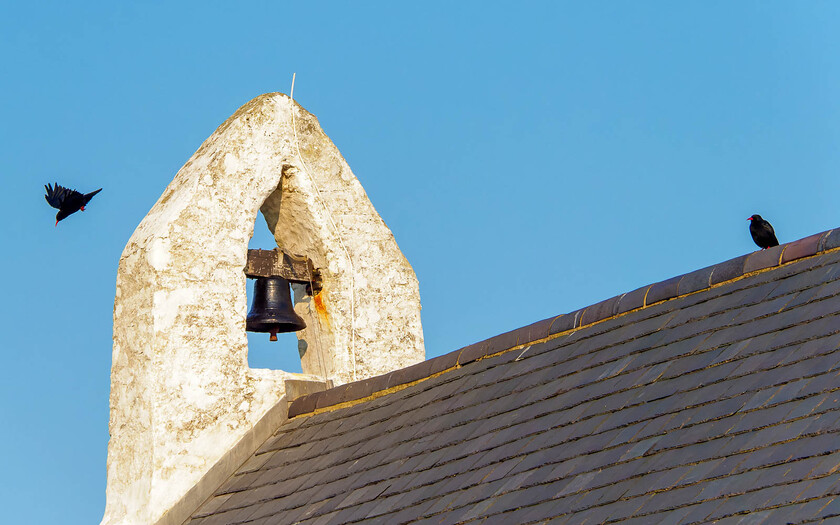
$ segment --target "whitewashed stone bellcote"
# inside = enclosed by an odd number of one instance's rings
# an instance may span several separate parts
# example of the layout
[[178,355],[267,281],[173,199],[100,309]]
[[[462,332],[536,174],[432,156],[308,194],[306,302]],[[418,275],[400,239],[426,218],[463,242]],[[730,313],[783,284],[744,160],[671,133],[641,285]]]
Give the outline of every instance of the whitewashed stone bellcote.
[[[335,385],[379,375],[424,360],[418,284],[414,272],[336,147],[321,129],[317,119],[284,94],[265,94],[245,104],[213,133],[181,169],[131,237],[120,259],[115,300],[106,501],[103,524],[154,524],[222,460],[230,461],[229,450],[244,439],[260,420],[284,402],[286,379],[332,380]],[[298,334],[303,374],[249,368],[247,362],[245,265],[248,245],[259,210],[280,247],[288,253],[307,255],[321,272],[324,289],[313,298],[295,289],[296,310],[308,327]]]

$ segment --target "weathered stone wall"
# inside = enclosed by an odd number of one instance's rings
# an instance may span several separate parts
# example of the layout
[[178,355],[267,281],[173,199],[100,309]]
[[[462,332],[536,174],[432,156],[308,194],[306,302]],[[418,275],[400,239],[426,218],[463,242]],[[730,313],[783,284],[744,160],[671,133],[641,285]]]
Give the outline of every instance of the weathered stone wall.
[[[120,261],[115,299],[107,501],[103,523],[153,523],[185,494],[284,394],[284,381],[293,377],[327,379],[339,384],[407,366],[424,359],[418,286],[413,272],[338,150],[321,130],[316,119],[283,94],[267,94],[250,101],[218,128],[186,163],[129,240]],[[304,375],[247,368],[245,260],[257,213],[260,207],[280,246],[289,252],[308,255],[323,272],[324,289],[315,299],[297,292],[297,312],[307,320],[308,328],[299,334]],[[297,138],[292,127],[293,111]]]

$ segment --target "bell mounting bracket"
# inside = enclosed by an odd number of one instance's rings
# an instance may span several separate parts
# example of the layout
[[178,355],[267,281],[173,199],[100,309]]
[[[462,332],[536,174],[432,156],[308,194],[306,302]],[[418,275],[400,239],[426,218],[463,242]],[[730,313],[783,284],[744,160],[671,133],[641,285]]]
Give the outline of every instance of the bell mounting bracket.
[[272,250],[249,249],[244,272],[247,277],[253,279],[260,277],[281,277],[291,282],[305,284],[309,295],[317,294],[322,288],[322,282],[320,273],[308,257],[299,255],[290,255],[276,248]]

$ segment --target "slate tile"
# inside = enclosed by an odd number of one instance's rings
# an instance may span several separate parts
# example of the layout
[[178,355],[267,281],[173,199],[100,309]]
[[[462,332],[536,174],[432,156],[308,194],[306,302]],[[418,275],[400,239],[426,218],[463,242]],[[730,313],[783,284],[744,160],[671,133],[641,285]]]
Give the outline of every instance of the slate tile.
[[533,341],[543,339],[550,335],[550,327],[555,317],[551,317],[536,322],[526,326],[528,333],[528,340]]
[[840,247],[840,229],[832,229],[834,230],[829,230],[822,241],[820,247],[819,245],[820,250],[829,250]]
[[[484,482],[480,485],[473,486],[464,490],[458,492],[456,500],[452,507],[468,507],[469,511],[465,514],[465,518],[471,518],[477,516],[486,509],[487,496],[490,494],[495,494],[504,483],[501,479],[490,482]],[[434,497],[433,493],[430,497]]]
[[378,504],[376,494],[381,491],[374,490],[365,500],[352,505],[342,508],[335,516],[333,523],[354,523],[365,519],[366,517]]
[[[518,508],[514,510],[507,510],[501,513],[495,514],[475,523],[490,524],[495,522],[502,523],[525,523],[524,518],[530,510],[530,508]],[[455,509],[443,514],[443,520],[438,523],[442,524],[461,523],[465,515],[470,511],[467,509]]]
[[567,314],[555,317],[552,321],[549,327],[549,335],[552,335],[567,331],[580,326],[579,322],[583,309],[581,309]]
[[272,516],[265,517],[254,519],[253,517],[248,520],[248,525],[272,525],[276,524],[277,517]]
[[674,509],[667,512],[658,513],[647,516],[640,519],[645,520],[641,523],[647,523],[659,525],[681,525],[688,522],[685,520],[685,516],[691,511],[691,507],[683,507]]
[[721,502],[716,500],[692,504],[688,513],[685,514],[684,519],[686,523],[702,522],[710,519]]
[[218,510],[231,496],[231,494],[227,494],[223,495],[217,495],[209,499],[193,513],[193,516],[200,517],[212,514]]
[[503,352],[521,344],[526,344],[529,342],[527,329],[519,328],[493,337],[487,340],[487,344],[486,355],[497,354],[495,353]]
[[678,286],[678,295],[683,295],[703,290],[710,287],[710,278],[714,268],[715,267],[711,266],[683,275],[680,279]]
[[339,521],[337,521],[337,516],[339,515],[339,511],[334,511],[329,513],[314,517],[299,523],[307,525],[326,525],[338,523],[342,523]]
[[789,278],[777,281],[775,286],[765,299],[771,299],[776,297],[785,296],[797,293],[803,289],[806,288],[800,279]]
[[781,264],[781,259],[782,253],[785,249],[785,245],[780,245],[768,249],[755,251],[748,256],[744,266],[744,274],[778,266]]
[[372,393],[381,391],[385,390],[389,387],[390,377],[390,373],[372,377],[364,381],[369,385],[369,392]]
[[749,254],[747,254],[716,265],[715,266],[710,279],[711,285],[716,285],[735,278],[740,277],[745,274],[744,267]]
[[362,399],[372,394],[373,392],[372,386],[373,382],[369,380],[361,380],[343,385],[343,391],[339,401],[340,403]]
[[803,289],[783,297],[779,299],[785,300],[784,309],[788,310],[800,307],[809,303],[819,300],[834,294],[828,294],[818,297],[818,294],[826,287],[822,286],[815,286]]
[[[307,518],[313,514],[306,515],[307,507],[302,506],[295,508],[290,508],[287,501],[280,499],[270,500],[256,506],[254,513],[249,518],[249,523],[272,517],[282,513],[285,518],[291,520],[298,518],[304,519],[305,514]],[[320,502],[313,502],[309,508],[320,508]]]
[[737,394],[744,393],[759,388],[755,385],[762,380],[762,375],[755,372],[765,371],[777,366],[784,356],[773,352],[761,352],[736,361],[737,367],[732,372],[732,379],[722,384],[722,395],[733,396]]
[[259,449],[254,455],[245,462],[238,470],[238,474],[242,474],[259,470],[269,461],[276,452],[272,451],[262,452]]
[[764,518],[767,524],[778,523],[802,523],[803,519],[813,518],[819,515],[820,509],[824,507],[830,502],[830,498],[821,498],[821,499],[803,504],[792,504],[761,512],[752,514],[757,514]]
[[[840,453],[836,439],[832,440],[827,438],[836,438],[836,433],[819,436],[824,438],[817,449],[812,452],[815,457],[811,458],[817,462],[807,476],[810,478],[821,478],[826,477],[833,479],[836,484],[840,478],[838,474],[838,468],[840,468]],[[809,444],[815,443],[813,440],[809,440]],[[826,451],[834,451],[829,453]]]
[[616,308],[621,297],[617,296],[600,302],[586,308],[581,315],[580,324],[582,326],[606,319],[613,316]]
[[246,519],[249,511],[246,509],[214,514],[205,517],[190,521],[190,523],[201,525],[225,525]]
[[[542,366],[559,361],[563,353],[561,349],[570,335],[566,334],[561,336],[554,337],[548,340],[531,344],[527,354],[523,357],[528,360],[533,360],[539,358],[538,361]],[[536,369],[540,365],[534,365]],[[550,330],[550,326],[546,330]]]
[[638,514],[652,514],[664,510],[669,510],[672,508],[679,507],[679,503],[686,500],[692,500],[694,495],[700,492],[700,489],[695,487],[686,487],[682,488],[678,488],[668,492],[668,498],[661,498],[650,495],[630,499],[623,502],[624,508],[620,514],[629,517]]
[[427,503],[422,506],[407,506],[389,513],[385,513],[377,516],[376,522],[383,523],[392,523],[396,524],[403,523],[407,523],[418,518],[422,513],[423,507],[431,505]]
[[826,298],[831,298],[835,299],[840,293],[840,279],[836,279],[831,281],[821,283],[811,288],[814,292],[813,300],[825,299]]
[[[840,301],[835,298],[830,298],[812,302],[802,307],[802,311],[797,313],[803,320],[818,319],[827,316],[836,317]],[[838,321],[836,318],[834,321]]]
[[243,522],[249,519],[259,507],[256,505],[249,505],[236,509],[226,511],[220,514],[223,520],[219,523],[234,523]]
[[[647,501],[643,499],[636,498],[630,500],[613,502],[594,509],[584,509],[578,510],[565,522],[569,524],[589,523],[587,520],[593,510],[597,510],[602,520],[621,520],[617,522],[622,524],[645,525],[651,522],[646,520],[638,521],[630,516],[638,512],[639,508]],[[595,521],[594,523],[603,523],[604,521]]]
[[834,431],[838,429],[840,424],[840,414],[836,411],[828,411],[809,416],[809,417],[796,422],[802,421],[804,426],[800,429],[802,434],[810,434],[820,432]]
[[647,293],[645,301],[646,305],[651,305],[677,296],[679,283],[683,276],[678,276],[651,285]]
[[[799,397],[802,390],[807,385],[808,381],[805,379],[800,379],[798,380],[794,380],[777,388],[774,393],[773,398],[770,400],[774,403],[785,403]],[[784,413],[786,415],[792,408],[791,406],[787,406]]]
[[649,285],[621,295],[615,308],[615,313],[618,314],[627,312],[645,306],[645,298],[650,287]]
[[840,481],[840,477],[833,475],[831,476],[827,476],[817,479],[812,479],[808,485],[800,492],[796,496],[797,501],[804,501],[822,496],[832,492],[832,487]]
[[782,264],[798,259],[816,254],[823,234],[820,233],[797,240],[787,244],[782,257]]
[[810,397],[794,402],[792,408],[787,417],[790,419],[794,419],[808,416],[819,410],[824,410],[823,404],[825,403],[826,397],[819,395],[815,395]]
[[[737,497],[724,499],[710,516],[714,521],[715,525],[758,525],[766,520],[771,515],[770,511],[757,511],[754,509],[743,507],[742,498]],[[785,522],[776,522],[780,524]]]
[[832,264],[836,264],[840,259],[840,255],[836,252],[832,252],[819,257],[809,258],[797,260],[790,263],[786,264],[779,268],[778,273],[775,277],[778,279],[786,279],[791,276],[804,275],[810,272]]
[[[840,265],[836,264],[830,265],[832,266],[825,267],[826,274],[825,275],[825,281],[832,281],[837,280],[840,276]],[[840,250],[831,254],[840,254]]]
[[[779,285],[779,280],[770,278],[780,273],[781,269],[774,269],[773,271],[762,273],[742,280],[724,284],[714,290],[720,292],[720,296],[716,301],[720,304],[724,305],[729,308],[757,304],[763,301],[774,294]],[[743,285],[744,283],[755,283],[753,285],[735,289],[739,285]],[[754,282],[764,279],[769,281],[759,284]],[[731,293],[723,293],[728,289],[734,289]]]
[[340,386],[313,394],[309,394],[315,397],[315,408],[318,409],[333,406],[340,402],[348,386],[346,385],[340,385]]
[[317,399],[317,393],[299,397],[292,401],[289,406],[288,416],[289,418],[315,411]]
[[414,365],[392,372],[389,381],[389,387],[400,385],[413,382],[427,377],[430,375],[431,365],[430,361],[424,361]]
[[835,497],[820,510],[820,516],[825,516],[828,518],[826,520],[819,522],[822,523],[829,524],[837,521],[837,517],[840,516],[840,497]]
[[585,514],[587,522],[594,523],[606,523],[617,510],[613,507],[609,506],[598,506],[600,507],[587,508],[580,514]]
[[406,493],[401,494],[385,495],[377,499],[376,504],[367,514],[368,519],[378,518],[377,522],[387,515],[396,512],[406,507]]
[[340,510],[356,506],[364,502],[370,501],[383,492],[384,488],[380,484],[375,483],[353,489],[349,488],[340,495],[335,497],[336,504],[332,506],[329,510]]
[[536,522],[545,523],[539,520],[555,519],[550,523],[560,525],[561,522],[555,520],[562,517],[571,517],[566,508],[553,501],[549,501],[529,508],[527,512],[523,514],[521,523],[529,523]]
[[[659,342],[661,337],[668,331],[663,329],[667,326],[676,315],[673,311],[665,314],[648,318],[631,323],[621,329],[621,334],[625,339],[625,341],[638,340],[640,349],[649,348],[654,346]],[[637,313],[632,313],[627,317],[633,317]]]
[[433,358],[429,360],[430,364],[429,374],[432,375],[440,373],[457,365],[459,354],[460,353],[456,351]]
[[776,297],[748,307],[740,308],[738,314],[733,320],[734,326],[731,330],[734,332],[740,332],[743,324],[776,314],[777,314],[787,307],[794,298],[789,295]]
[[487,340],[487,344],[486,355],[490,355],[495,354],[509,350],[514,347],[531,342],[529,327],[523,327],[498,335]]
[[461,349],[459,353],[458,362],[462,366],[466,364],[477,360],[485,356],[488,352],[489,345],[485,340],[468,346]]

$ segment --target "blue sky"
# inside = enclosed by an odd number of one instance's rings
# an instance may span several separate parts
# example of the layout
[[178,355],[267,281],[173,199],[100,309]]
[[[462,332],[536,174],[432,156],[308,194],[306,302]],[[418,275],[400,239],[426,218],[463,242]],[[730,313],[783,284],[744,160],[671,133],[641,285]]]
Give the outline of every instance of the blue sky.
[[[511,329],[752,251],[746,218],[755,212],[772,221],[783,243],[840,225],[838,167],[840,163],[840,4],[828,2],[485,2],[448,2],[4,2],[0,27],[2,65],[0,145],[5,202],[0,222],[3,244],[2,365],[0,399],[4,522],[98,524],[104,508],[112,312],[118,259],[129,236],[179,169],[211,132],[240,106],[263,92],[288,91],[293,71],[297,73],[295,98],[317,117],[350,164],[420,279],[427,357],[436,356]],[[86,210],[53,227],[55,211],[43,201],[43,184],[54,181],[83,191],[104,188]],[[287,337],[270,346],[263,335],[250,337],[252,366],[300,370],[294,343]],[[259,217],[252,247],[271,248],[265,223]]]

